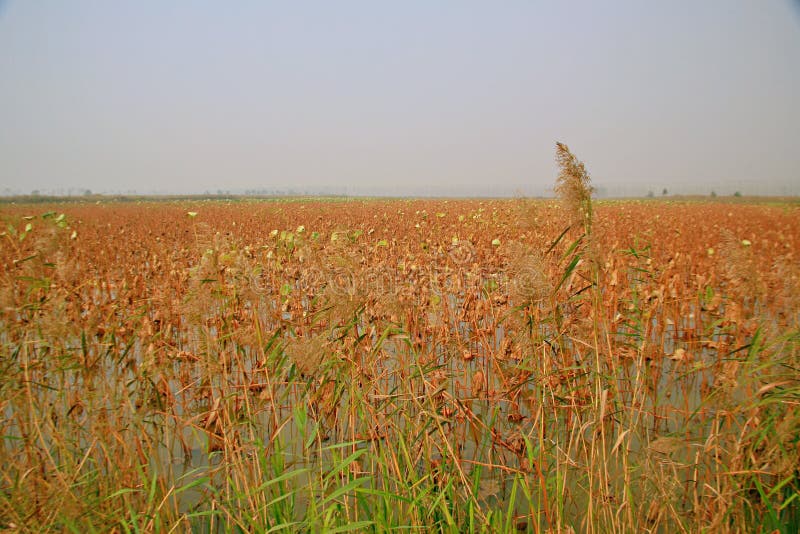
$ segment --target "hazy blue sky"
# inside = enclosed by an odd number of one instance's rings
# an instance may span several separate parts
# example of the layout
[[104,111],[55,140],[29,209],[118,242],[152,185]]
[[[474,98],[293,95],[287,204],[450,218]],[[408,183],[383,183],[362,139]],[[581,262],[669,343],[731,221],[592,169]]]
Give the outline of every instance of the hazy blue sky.
[[792,0],[627,2],[449,1],[290,1],[0,1],[0,188],[20,191],[89,188],[95,191],[185,192],[210,190],[347,188],[348,192],[535,193],[551,186],[555,175],[554,142],[563,140],[586,163],[596,185],[638,194],[667,187],[672,192],[800,192],[800,7]]

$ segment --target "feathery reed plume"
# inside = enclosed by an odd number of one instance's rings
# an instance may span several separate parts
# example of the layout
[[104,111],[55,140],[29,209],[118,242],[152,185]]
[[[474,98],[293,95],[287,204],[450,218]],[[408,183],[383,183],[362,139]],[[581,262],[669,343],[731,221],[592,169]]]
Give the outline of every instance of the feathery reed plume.
[[590,184],[590,178],[583,163],[576,158],[570,151],[566,144],[556,142],[556,160],[559,166],[559,174],[556,182],[555,191],[568,208],[570,216],[570,224],[582,223],[587,236],[591,234],[592,216],[592,210],[591,197],[593,190]]
[[511,283],[510,294],[515,306],[524,306],[537,304],[546,298],[554,289],[546,271],[543,258],[531,247],[520,244],[512,244],[509,256],[508,271]]
[[302,376],[311,377],[316,377],[319,375],[324,363],[328,350],[325,341],[322,336],[315,336],[310,338],[299,338],[293,341],[286,349],[286,351]]

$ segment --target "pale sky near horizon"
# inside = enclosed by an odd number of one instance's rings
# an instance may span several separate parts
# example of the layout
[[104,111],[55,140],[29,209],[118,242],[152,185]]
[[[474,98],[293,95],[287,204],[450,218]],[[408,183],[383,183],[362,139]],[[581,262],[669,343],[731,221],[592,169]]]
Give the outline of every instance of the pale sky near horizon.
[[707,193],[800,194],[800,8],[798,0],[657,2],[636,0],[611,2],[465,1],[216,2],[0,0],[0,192],[59,191],[87,188],[97,192],[184,193],[222,190],[285,189],[410,194],[536,193],[551,187],[555,176],[554,143],[564,141],[587,166],[596,185],[628,193]]

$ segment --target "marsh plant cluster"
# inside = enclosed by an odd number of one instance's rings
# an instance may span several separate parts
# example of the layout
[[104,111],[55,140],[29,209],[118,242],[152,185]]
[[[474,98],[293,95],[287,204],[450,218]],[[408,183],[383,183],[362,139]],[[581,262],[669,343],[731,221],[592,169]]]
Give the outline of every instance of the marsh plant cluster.
[[796,532],[800,525],[800,409],[800,332],[800,215],[799,206],[651,201],[594,202],[588,172],[563,144],[557,146],[559,200],[314,200],[68,205],[4,206],[0,272],[0,528],[22,531],[175,532],[385,532],[395,530],[462,532]]

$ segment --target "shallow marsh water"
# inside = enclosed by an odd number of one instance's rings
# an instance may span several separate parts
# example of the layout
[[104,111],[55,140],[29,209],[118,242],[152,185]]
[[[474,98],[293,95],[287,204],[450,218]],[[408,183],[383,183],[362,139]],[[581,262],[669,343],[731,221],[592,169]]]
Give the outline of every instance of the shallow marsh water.
[[[320,530],[329,516],[332,526],[394,510],[396,521],[441,526],[451,518],[457,531],[471,520],[540,532],[562,528],[612,530],[621,525],[647,524],[653,531],[712,528],[717,518],[736,517],[732,503],[752,502],[753,513],[769,511],[792,498],[792,431],[800,427],[790,414],[797,401],[797,310],[789,275],[769,278],[781,259],[773,250],[797,253],[800,226],[795,212],[742,208],[753,222],[780,232],[760,242],[728,216],[729,207],[665,205],[658,226],[647,222],[650,208],[623,204],[598,208],[599,257],[571,265],[567,240],[544,254],[562,230],[558,209],[541,202],[543,227],[520,231],[506,202],[430,203],[401,208],[415,217],[384,217],[400,208],[394,203],[357,203],[344,210],[318,205],[280,211],[256,205],[251,213],[214,205],[193,207],[207,228],[186,217],[186,205],[122,209],[123,214],[77,207],[71,214],[79,239],[55,232],[38,242],[36,259],[18,263],[35,251],[3,249],[2,383],[3,487],[0,522],[46,524],[55,509],[59,522],[156,521],[211,530],[273,528]],[[748,238],[761,254],[743,248],[744,267],[761,274],[769,297],[758,300],[735,285],[745,283],[708,252],[710,243],[693,238],[687,222],[699,216]],[[550,284],[550,294],[521,308],[519,299],[539,290],[517,272],[516,259],[524,255]],[[635,219],[652,245],[648,252],[620,253],[632,239],[614,221]],[[769,428],[774,438],[758,441],[757,428]],[[115,240],[97,229],[109,224]],[[751,498],[761,484],[765,497]]]

